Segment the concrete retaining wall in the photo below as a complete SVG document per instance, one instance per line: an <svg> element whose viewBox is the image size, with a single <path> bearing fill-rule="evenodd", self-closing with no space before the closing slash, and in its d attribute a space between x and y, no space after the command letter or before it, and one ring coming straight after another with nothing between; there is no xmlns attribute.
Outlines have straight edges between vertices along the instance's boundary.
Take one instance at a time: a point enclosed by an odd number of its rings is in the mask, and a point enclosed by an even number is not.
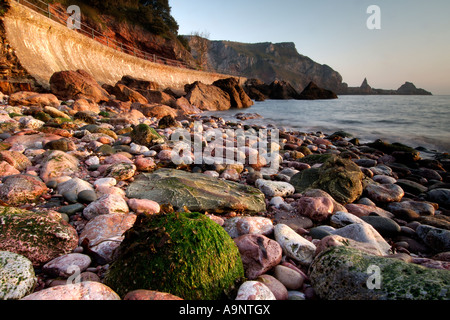
<svg viewBox="0 0 450 320"><path fill-rule="evenodd" d="M24 68L45 88L49 89L49 80L53 73L59 71L83 69L91 74L101 84L109 84L113 85L125 75L141 78L159 83L161 87L183 88L185 84L200 81L206 84L210 84L219 79L231 77L227 75L203 72L158 64L126 54L105 46L38 13L11 0L11 8L3 19L7 40L14 49L16 54ZM241 82L246 80L241 78Z"/></svg>

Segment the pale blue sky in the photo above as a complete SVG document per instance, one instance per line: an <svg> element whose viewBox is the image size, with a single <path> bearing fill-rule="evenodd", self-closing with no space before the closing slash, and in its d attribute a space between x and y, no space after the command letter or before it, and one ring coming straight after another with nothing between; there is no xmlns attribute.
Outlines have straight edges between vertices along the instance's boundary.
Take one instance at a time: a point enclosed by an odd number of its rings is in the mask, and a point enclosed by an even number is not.
<svg viewBox="0 0 450 320"><path fill-rule="evenodd" d="M189 34L196 31L210 33L210 40L226 40L250 43L263 42L294 42L298 51L319 63L328 65L340 73L350 86L359 86L366 77L373 88L396 89L406 81L413 82L418 87L429 90L436 94L450 94L450 0L317 0L279 0L275 1L263 0L169 0L172 12L180 27L179 34ZM370 15L365 12L370 5L378 5L381 10L381 30L369 30L366 26L366 22Z"/></svg>

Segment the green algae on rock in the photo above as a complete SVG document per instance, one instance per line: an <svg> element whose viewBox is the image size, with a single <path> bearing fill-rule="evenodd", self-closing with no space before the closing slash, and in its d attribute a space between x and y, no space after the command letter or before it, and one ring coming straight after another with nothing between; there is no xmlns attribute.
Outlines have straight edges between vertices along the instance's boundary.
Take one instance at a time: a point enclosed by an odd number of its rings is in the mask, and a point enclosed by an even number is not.
<svg viewBox="0 0 450 320"><path fill-rule="evenodd" d="M215 300L225 297L228 290L232 289L235 283L244 277L244 270L239 251L234 242L224 229L204 215L197 213L171 213L166 215L138 216L136 222L133 227L125 233L125 238L116 252L116 259L111 265L103 282L122 296L131 291L139 289L155 290L161 292L166 292L188 300Z"/></svg>
<svg viewBox="0 0 450 320"><path fill-rule="evenodd" d="M130 136L135 143L149 147L153 146L154 144L158 144L166 142L165 141L164 137L163 137L157 133L155 129L145 124L138 124L140 125L136 126L130 134Z"/></svg>
<svg viewBox="0 0 450 320"><path fill-rule="evenodd" d="M301 193L308 189L320 189L325 191L333 197L333 199L342 204L346 204L351 203L360 197L363 191L363 186L362 181L364 176L360 169L353 161L336 156L330 156L323 164L320 168L312 168L304 170L298 173L291 178L290 183L295 186L296 192Z"/></svg>
<svg viewBox="0 0 450 320"><path fill-rule="evenodd" d="M316 257L311 265L309 274L314 289L320 298L330 300L450 300L450 270L433 269L391 258L377 256L368 254L356 249L340 246L323 251ZM376 277L379 276L378 287Z"/></svg>
<svg viewBox="0 0 450 320"><path fill-rule="evenodd" d="M4 207L0 206L0 250L13 252L24 256L30 260L34 266L40 266L57 257L71 252L78 246L78 237L77 232L73 227L63 220L59 214L55 212L33 212L11 207Z"/></svg>
<svg viewBox="0 0 450 320"><path fill-rule="evenodd" d="M253 187L230 181L219 180L200 173L192 173L180 170L168 169L160 169L150 174L146 173L141 173L130 185L127 190L127 198L132 198L153 200L161 204L171 204L175 209L180 210L184 207L191 211L201 212L220 213L231 211L246 212L247 214L265 212L266 210L264 194L259 190Z"/></svg>

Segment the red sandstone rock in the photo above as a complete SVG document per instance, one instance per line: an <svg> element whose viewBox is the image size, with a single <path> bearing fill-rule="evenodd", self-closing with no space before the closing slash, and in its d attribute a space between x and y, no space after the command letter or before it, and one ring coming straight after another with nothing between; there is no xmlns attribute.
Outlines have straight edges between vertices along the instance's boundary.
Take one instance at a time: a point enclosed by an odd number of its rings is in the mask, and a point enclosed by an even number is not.
<svg viewBox="0 0 450 320"><path fill-rule="evenodd" d="M143 290L135 290L128 293L126 295L123 300L183 300L183 299L177 296L173 295L169 293L164 293L156 291L146 290L141 289Z"/></svg>
<svg viewBox="0 0 450 320"><path fill-rule="evenodd" d="M21 175L19 174L6 177L0 187L0 200L12 205L17 205L36 201L39 197L48 191L46 186L39 178L28 175Z"/></svg>
<svg viewBox="0 0 450 320"><path fill-rule="evenodd" d="M107 91L101 87L93 77L84 70L78 70L76 71L63 71L54 73L50 79L51 92L57 96L65 100L73 99L86 98L90 99L97 103L109 100L109 95Z"/></svg>
<svg viewBox="0 0 450 320"><path fill-rule="evenodd" d="M282 248L277 242L262 235L247 234L239 237L234 240L240 252L246 276L250 279L255 279L262 274L263 274L281 262L282 254Z"/></svg>
<svg viewBox="0 0 450 320"><path fill-rule="evenodd" d="M42 107L47 106L58 107L60 104L58 99L55 95L51 94L41 94L33 92L25 91L20 91L22 92L17 92L10 95L9 100L9 104L13 106L40 106Z"/></svg>

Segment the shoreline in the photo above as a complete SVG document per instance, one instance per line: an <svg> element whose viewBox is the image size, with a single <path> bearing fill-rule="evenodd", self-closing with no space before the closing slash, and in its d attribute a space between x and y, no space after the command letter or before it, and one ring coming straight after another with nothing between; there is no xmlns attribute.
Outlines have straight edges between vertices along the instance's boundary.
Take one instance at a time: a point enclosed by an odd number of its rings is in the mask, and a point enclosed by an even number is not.
<svg viewBox="0 0 450 320"><path fill-rule="evenodd" d="M298 109L309 108L305 112L312 112L308 110L316 107L315 105L304 106L306 102L302 101L303 105L296 106L293 100L288 101L270 100L262 102L255 102L255 105L245 110L233 110L214 112L210 112L207 114L223 116L226 120L235 118L235 114L242 113L256 113L263 118L248 121L247 124L267 125L267 122L279 127L282 127L296 131L308 132L322 132L327 134L331 134L336 131L344 131L359 139L363 143L368 143L380 139L390 143L399 142L417 149L424 153L428 153L427 157L429 158L436 154L449 153L450 146L444 136L439 138L437 128L431 136L425 132L423 135L414 136L414 130L402 131L395 129L396 124L388 118L384 119L379 119L380 125L379 129L366 120L357 120L347 119L343 116L337 120L331 120L328 125L324 119L321 119L325 116L317 113L312 114L313 120L312 124L295 124L295 122L307 122L307 120L299 118L292 114L292 119L287 116L279 116L274 110L280 110L284 106ZM325 101L324 100L312 102L319 108L323 107L323 103L333 105L333 102ZM425 130L425 126L422 125L417 128L421 131ZM330 105L325 108L332 108Z"/></svg>

